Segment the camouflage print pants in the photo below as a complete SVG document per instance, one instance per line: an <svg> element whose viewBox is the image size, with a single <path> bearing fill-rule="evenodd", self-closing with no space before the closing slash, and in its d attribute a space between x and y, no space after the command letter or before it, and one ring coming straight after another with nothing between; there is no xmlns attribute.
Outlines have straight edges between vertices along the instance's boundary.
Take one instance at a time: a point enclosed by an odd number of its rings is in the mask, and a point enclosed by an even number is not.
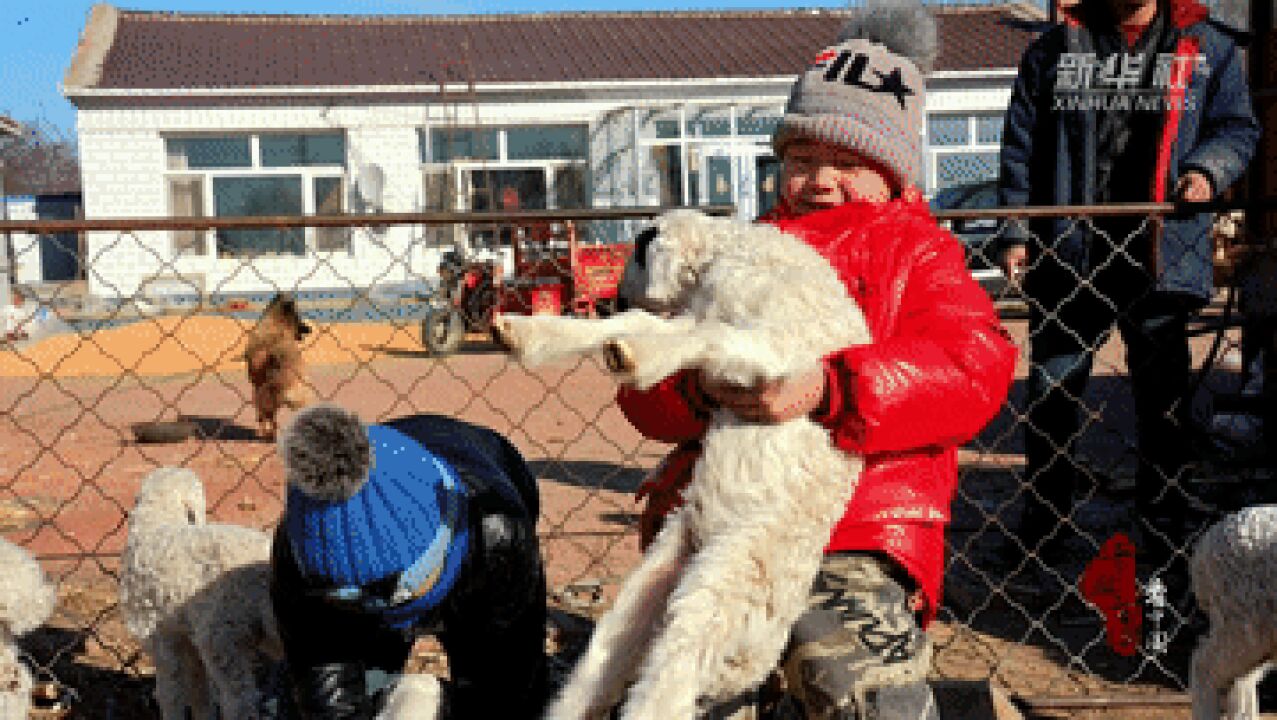
<svg viewBox="0 0 1277 720"><path fill-rule="evenodd" d="M894 576L891 563L871 554L841 553L826 556L813 586L808 609L794 625L782 665L787 695L767 718L785 720L938 720L939 715L926 677L931 661L931 646L909 605L909 593ZM744 720L755 717L753 703L739 701L716 706L703 717L715 720Z"/></svg>
<svg viewBox="0 0 1277 720"><path fill-rule="evenodd" d="M930 665L931 647L909 606L909 592L892 576L891 565L874 555L854 553L826 555L813 587L808 611L795 623L783 663L787 687L805 709L807 720L937 720L938 714L926 677Z"/></svg>

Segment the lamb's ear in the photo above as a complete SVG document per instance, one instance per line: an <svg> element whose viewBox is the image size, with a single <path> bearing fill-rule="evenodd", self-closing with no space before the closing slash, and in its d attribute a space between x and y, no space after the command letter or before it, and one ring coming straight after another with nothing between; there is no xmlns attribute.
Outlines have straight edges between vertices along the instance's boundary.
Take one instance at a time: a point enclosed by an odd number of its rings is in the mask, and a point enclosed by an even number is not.
<svg viewBox="0 0 1277 720"><path fill-rule="evenodd" d="M658 234L658 228L654 226L646 229L637 235L634 244L634 251L632 257L636 265L640 268L646 268L648 247Z"/></svg>
<svg viewBox="0 0 1277 720"><path fill-rule="evenodd" d="M284 464L288 483L314 498L331 502L342 502L356 494L366 482L372 461L371 450L366 428L354 414L332 404L315 404L299 412L281 436L277 447Z"/></svg>

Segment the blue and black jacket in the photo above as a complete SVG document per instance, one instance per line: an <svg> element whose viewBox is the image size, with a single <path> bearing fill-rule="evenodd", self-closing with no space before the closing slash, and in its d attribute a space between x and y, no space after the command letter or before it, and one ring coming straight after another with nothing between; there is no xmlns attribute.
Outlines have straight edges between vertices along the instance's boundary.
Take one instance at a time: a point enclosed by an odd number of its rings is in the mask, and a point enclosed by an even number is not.
<svg viewBox="0 0 1277 720"><path fill-rule="evenodd" d="M466 519L471 540L456 581L443 601L403 632L375 600L390 593L395 583L365 588L369 601L335 599L322 588L312 587L299 570L282 524L276 533L272 551L271 595L286 655L291 701L282 717L309 720L350 720L374 717L379 701L376 682L403 671L416 635L435 634L447 654L450 678L445 687L445 718L539 718L545 700L546 662L545 654L546 584L535 527L539 511L539 497L534 477L514 445L494 431L444 416L418 415L382 423L410 437L450 467L465 487Z"/></svg>
<svg viewBox="0 0 1277 720"><path fill-rule="evenodd" d="M1007 206L1092 204L1106 202L1162 202L1171 200L1176 181L1189 170L1200 170L1210 181L1217 196L1239 179L1252 157L1260 133L1236 41L1239 32L1209 17L1208 10L1194 0L1163 0L1150 33L1153 45L1143 49L1148 72L1161 54L1175 73L1150 87L1146 73L1143 92L1127 93L1128 101L1146 103L1145 108L1122 112L1096 106L1093 97L1075 92L1080 71L1075 60L1089 53L1103 62L1126 45L1103 0L1085 0L1062 11L1064 22L1047 28L1024 53L1006 116L1000 164L999 205ZM1214 287L1209 213L1168 216L1162 228L1152 223L1150 238L1137 257L1151 273L1156 290L1187 295L1197 301L1207 301ZM1067 297L1098 263L1088 226L1066 217L1030 221L1027 234L1015 222L1009 225L1002 244L1030 243L1031 262L1045 258L1037 278L1031 269L1027 289L1044 304ZM1148 107L1158 108L1150 125ZM1149 92L1162 93L1150 103Z"/></svg>

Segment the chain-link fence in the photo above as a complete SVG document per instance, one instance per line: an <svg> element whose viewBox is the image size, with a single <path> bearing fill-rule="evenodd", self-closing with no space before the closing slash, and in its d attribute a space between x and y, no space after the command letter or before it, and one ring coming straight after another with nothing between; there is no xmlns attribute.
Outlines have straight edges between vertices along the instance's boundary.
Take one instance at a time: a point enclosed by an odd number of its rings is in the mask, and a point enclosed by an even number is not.
<svg viewBox="0 0 1277 720"><path fill-rule="evenodd" d="M7 224L12 232L83 232L85 282L17 287L0 352L3 451L0 455L0 533L35 553L60 587L60 603L49 623L22 643L38 676L76 692L76 717L149 717L149 663L118 617L116 579L131 503L142 477L160 465L188 466L204 480L212 519L264 528L273 527L282 504L282 472L272 444L262 436L244 360L245 340L276 292L290 292L314 330L302 343L303 377L318 398L345 405L370 422L423 411L457 416L505 432L535 466L543 492L541 530L559 638L588 626L638 559L633 491L668 448L639 436L615 408L613 380L594 358L528 371L491 346L485 330L494 312L608 313L629 237L656 209L416 216L155 220ZM1216 224L1219 291L1203 306L1152 307L1134 269L1144 262L1164 208L1144 209L1130 220L1059 210L1066 233L1080 233L1093 253L1079 271L1025 211L1009 222L1004 211L941 213L943 219L1002 218L980 232L957 231L1024 355L1011 398L999 416L959 453L961 481L949 537L946 604L934 629L936 678L986 679L1039 706L1175 702L1185 683L1191 605L1182 602L1177 566L1197 526L1221 510L1262 499L1274 465L1263 441L1273 359L1271 299L1262 296L1274 251ZM1081 578L1118 532L1131 536L1140 553L1135 575L1107 583L1138 599L1143 626L1132 631ZM1031 242L1026 283L999 275L993 254L1011 234ZM1186 337L1185 357L1171 351Z"/></svg>

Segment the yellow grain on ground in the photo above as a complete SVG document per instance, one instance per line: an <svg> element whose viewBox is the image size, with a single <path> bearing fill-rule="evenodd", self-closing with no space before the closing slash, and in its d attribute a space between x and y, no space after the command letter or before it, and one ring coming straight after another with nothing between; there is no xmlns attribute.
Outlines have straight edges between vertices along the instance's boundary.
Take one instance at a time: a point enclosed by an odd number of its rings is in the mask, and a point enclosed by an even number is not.
<svg viewBox="0 0 1277 720"><path fill-rule="evenodd" d="M54 336L21 348L0 350L0 376L14 377L49 376L113 376L125 373L152 376L243 369L242 351L246 333L252 325L252 321L213 316L170 316L141 321L85 335L74 333ZM365 362L388 350L416 351L422 349L414 333L404 327L385 323L313 324L315 330L303 343L303 355L310 365L322 365Z"/></svg>

